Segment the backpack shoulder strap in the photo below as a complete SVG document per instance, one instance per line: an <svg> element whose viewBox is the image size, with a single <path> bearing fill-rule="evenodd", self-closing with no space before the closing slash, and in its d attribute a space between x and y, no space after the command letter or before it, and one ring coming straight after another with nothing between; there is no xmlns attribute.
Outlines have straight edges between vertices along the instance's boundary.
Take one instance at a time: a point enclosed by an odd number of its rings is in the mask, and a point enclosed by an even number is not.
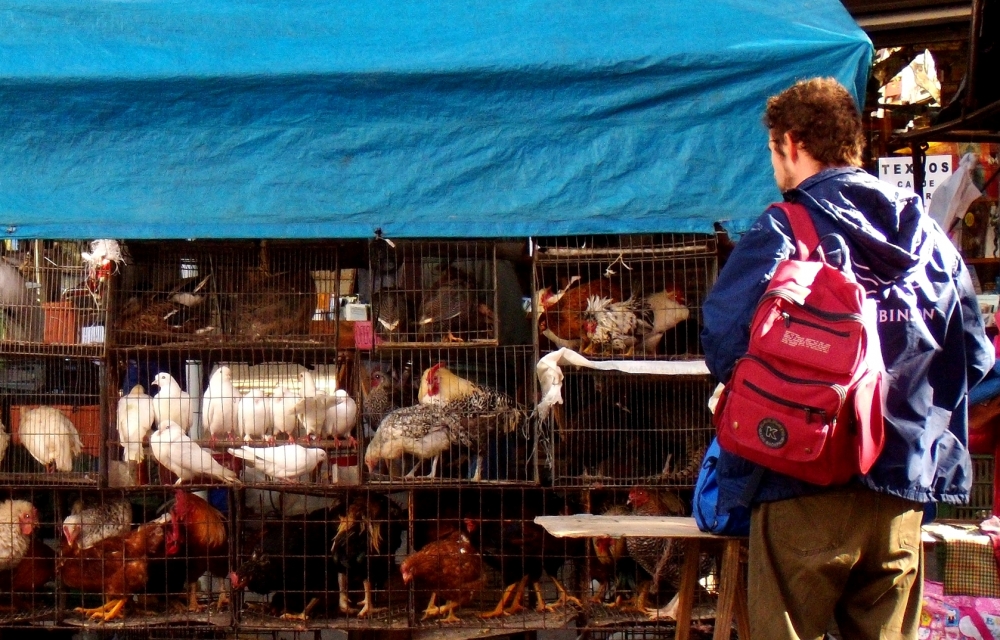
<svg viewBox="0 0 1000 640"><path fill-rule="evenodd" d="M819 246L819 239L812 219L807 209L801 204L785 202L780 202L770 205L780 209L785 213L790 223L793 239L797 248L799 260L809 260L810 255Z"/></svg>

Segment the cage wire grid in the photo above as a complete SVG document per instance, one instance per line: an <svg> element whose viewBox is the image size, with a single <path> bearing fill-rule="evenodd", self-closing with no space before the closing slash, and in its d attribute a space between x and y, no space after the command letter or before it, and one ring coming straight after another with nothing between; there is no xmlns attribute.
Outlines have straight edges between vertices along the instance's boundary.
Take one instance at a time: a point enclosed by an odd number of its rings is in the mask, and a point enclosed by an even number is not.
<svg viewBox="0 0 1000 640"><path fill-rule="evenodd" d="M568 371L565 408L580 437L536 425L531 412L538 399L534 369L539 345L497 346L506 323L497 246L486 242L416 241L389 243L377 239L368 243L319 243L310 252L293 243L126 243L131 259L112 280L109 346L103 366L75 351L60 360L89 368L76 388L97 411L95 488L89 475L69 475L64 485L49 489L43 473L32 473L20 495L40 507L35 537L49 550L31 551L28 558L55 556L53 578L30 588L0 589L0 600L27 599L38 618L0 618L5 626L41 626L169 635L174 627L206 637L279 633L300 630L458 629L473 635L553 628L670 630L672 624L609 605L637 596L643 574L635 567L601 586L602 566L593 540L556 540L534 525L534 516L603 511L628 500L628 488L640 484L675 493L689 514L690 484L681 458L701 457L691 450L700 432L703 379L598 379L589 372ZM76 606L98 607L105 600L99 587L74 588L57 569L64 546L63 522L80 499L87 508L129 501L132 531L170 512L178 491L204 497L222 514L227 541L210 554L183 547L176 557L157 559L147 581L125 605L126 621L87 622ZM572 280L613 271L623 295L640 302L653 293L678 289L694 325L715 270L714 243L706 250L701 237L541 239L534 257L514 267L526 273L523 295ZM331 397L340 389L356 404L355 445L327 430L311 441L302 418L295 416L295 444L327 455L312 471L290 479L263 472L228 451L246 446L255 451L293 444L286 433L251 428L250 441L206 430L206 399L219 398L238 415L237 394L257 400L273 401L278 385L297 401ZM117 423L118 409L138 383L150 397L164 390L150 382L167 372L190 399L188 437L237 481L203 475L174 488L175 475L153 458L149 436L159 431L156 419L138 443L142 461L129 460ZM421 403L423 375L436 367L485 390L492 403L459 404L448 409L457 435L443 448L433 478L426 450L366 465L365 454L387 414L428 404L443 412L449 401ZM232 579L265 545L278 560L279 588L260 594ZM699 352L681 332L683 321L650 353L626 355L615 350L596 350L592 357L692 358ZM291 329L248 331L238 328L266 316L245 311L271 304L287 318L309 317ZM449 587L443 565L457 555L478 555L480 572L457 588ZM431 558L436 571L403 581L403 563L421 555ZM199 611L183 611L192 563L212 564L193 582ZM466 314L454 322L420 322L457 299ZM43 358L16 357L13 386L35 379L22 372L37 360L61 361L51 353ZM395 333L380 320L394 298L402 309L404 331ZM45 372L43 387L19 390L26 400L55 400L56 389ZM223 365L230 369L233 392L210 392L210 381ZM366 302L375 339L367 345L355 335ZM639 420L672 422L662 438ZM317 597L305 620L280 617L310 603ZM359 618L368 577L372 615ZM663 584L649 606L663 606L672 592ZM184 396L160 398L168 415ZM631 459L630 439L650 455ZM146 308L154 322L144 325L134 318ZM645 417L614 418L621 407ZM150 312L154 304L170 303L158 318ZM588 414L588 399L608 406ZM232 599L218 606L218 594L227 590ZM3 418L9 423L11 401L5 400ZM311 390L301 372L312 372ZM429 607L435 589L444 595ZM597 433L613 425L603 442ZM552 447L539 451L543 435Z"/></svg>
<svg viewBox="0 0 1000 640"><path fill-rule="evenodd" d="M358 438L363 399L359 391L357 356L353 350L312 349L285 346L281 348L121 349L115 350L114 432L108 441L109 485L120 486L170 484L182 478L184 483L236 483L252 486L350 486L360 483Z"/></svg>
<svg viewBox="0 0 1000 640"><path fill-rule="evenodd" d="M497 345L499 336L497 264L496 243L484 241L390 240L378 236L370 245L370 287L371 317L377 343L386 347L458 345Z"/></svg>
<svg viewBox="0 0 1000 640"><path fill-rule="evenodd" d="M131 241L126 243L130 258L117 275L113 310L112 343L125 346L259 345L264 344L315 346L339 345L353 346L352 325L341 327L346 303L356 294L357 267L362 266L363 242L296 242L267 240L254 242L226 241Z"/></svg>
<svg viewBox="0 0 1000 640"><path fill-rule="evenodd" d="M539 347L542 353L566 346L592 358L693 359L701 357L699 331L702 303L717 275L716 236L688 234L655 234L638 236L579 236L533 239L535 324Z"/></svg>
<svg viewBox="0 0 1000 640"><path fill-rule="evenodd" d="M5 354L17 354L99 356L103 353L109 293L108 277L91 269L83 257L90 248L89 243L63 240L37 240L4 243L0 250L0 349Z"/></svg>

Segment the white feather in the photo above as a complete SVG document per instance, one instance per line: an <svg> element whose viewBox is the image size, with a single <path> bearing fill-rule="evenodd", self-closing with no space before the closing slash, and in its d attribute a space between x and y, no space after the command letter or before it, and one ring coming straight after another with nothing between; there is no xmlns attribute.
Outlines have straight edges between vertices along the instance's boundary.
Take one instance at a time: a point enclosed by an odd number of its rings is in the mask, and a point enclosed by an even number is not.
<svg viewBox="0 0 1000 640"><path fill-rule="evenodd" d="M278 384L272 393L270 401L271 405L271 412L273 423L273 435L283 433L293 437L297 429L297 420L295 410L295 406L297 399L293 396L287 394L282 386Z"/></svg>
<svg viewBox="0 0 1000 640"><path fill-rule="evenodd" d="M358 414L358 407L354 399L350 398L346 391L339 388L334 394L334 403L327 408L324 424L324 433L336 439L349 436L356 425Z"/></svg>
<svg viewBox="0 0 1000 640"><path fill-rule="evenodd" d="M10 440L10 436L7 432L1 420L0 423L0 463L4 458L9 445Z"/></svg>
<svg viewBox="0 0 1000 640"><path fill-rule="evenodd" d="M312 438L318 438L322 436L326 419L326 411L333 401L333 397L317 391L312 371L305 370L298 375L302 383L302 392L300 398L295 406L295 411L305 430L307 435Z"/></svg>
<svg viewBox="0 0 1000 640"><path fill-rule="evenodd" d="M19 432L21 442L38 462L45 466L54 464L58 471L68 472L72 470L73 460L82 453L82 443L76 429L70 420L60 411L51 407L38 407L22 414Z"/></svg>
<svg viewBox="0 0 1000 640"><path fill-rule="evenodd" d="M239 391L234 388L232 381L232 372L228 366L220 366L211 376L203 398L202 412L204 417L204 427L206 432L217 438L224 435L231 435L236 432L237 424L237 406L242 396Z"/></svg>
<svg viewBox="0 0 1000 640"><path fill-rule="evenodd" d="M273 478L289 479L298 477L312 472L316 467L327 459L327 454L323 449L315 448L307 448L294 443L276 446L266 447L256 447L246 446L228 449L229 453L244 460L256 469Z"/></svg>
<svg viewBox="0 0 1000 640"><path fill-rule="evenodd" d="M142 443L151 430L154 421L153 406L152 398L145 393L142 385L135 385L130 392L119 400L117 408L117 425L119 442L123 449L123 457L125 462L141 462L144 457Z"/></svg>
<svg viewBox="0 0 1000 640"><path fill-rule="evenodd" d="M273 421L271 417L271 405L270 400L266 398L263 391L259 389L253 389L241 398L237 406L237 426L238 432L245 440L262 438L266 435L270 434L273 426Z"/></svg>
<svg viewBox="0 0 1000 640"><path fill-rule="evenodd" d="M168 421L179 425L187 433L191 427L192 419L192 408L190 395L182 389L175 379L168 373L162 372L153 378L152 384L158 386L159 390L153 398L154 415L158 426Z"/></svg>
<svg viewBox="0 0 1000 640"><path fill-rule="evenodd" d="M179 477L175 484L195 479L200 476L208 476L227 482L235 482L238 478L233 471L223 466L213 458L209 450L203 448L186 435L181 426L168 420L150 436L150 447L153 458Z"/></svg>

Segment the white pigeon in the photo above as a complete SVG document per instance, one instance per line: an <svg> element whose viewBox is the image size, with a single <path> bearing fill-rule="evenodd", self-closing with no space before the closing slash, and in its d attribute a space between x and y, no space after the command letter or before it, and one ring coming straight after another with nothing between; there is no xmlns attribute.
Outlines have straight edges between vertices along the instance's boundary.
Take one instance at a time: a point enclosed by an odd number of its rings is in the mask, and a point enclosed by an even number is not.
<svg viewBox="0 0 1000 640"><path fill-rule="evenodd" d="M159 429L150 436L150 449L153 457L178 477L175 485L203 476L215 478L232 484L237 481L236 473L222 465L213 458L210 451L200 446L186 434L181 426L169 420L160 424Z"/></svg>
<svg viewBox="0 0 1000 640"><path fill-rule="evenodd" d="M0 422L0 463L4 459L6 452L10 442L10 436L7 432L1 420Z"/></svg>
<svg viewBox="0 0 1000 640"><path fill-rule="evenodd" d="M214 443L220 436L227 436L232 437L236 432L237 427L236 408L242 396L239 391L234 388L232 381L232 370L227 366L219 366L211 376L203 397L202 409L203 421L203 430L209 434L210 440Z"/></svg>
<svg viewBox="0 0 1000 640"><path fill-rule="evenodd" d="M334 404L328 407L325 418L324 433L332 437L334 446L339 446L341 437L347 437L349 446L353 447L357 445L357 441L351 433L357 423L358 413L357 403L347 393L344 389L338 389L334 394Z"/></svg>
<svg viewBox="0 0 1000 640"><path fill-rule="evenodd" d="M295 478L312 472L318 465L327 460L327 454L325 450L318 448L307 448L297 444L285 444L276 446L264 447L258 447L244 446L240 448L231 448L227 451L234 456L245 460L248 464L272 478L287 480Z"/></svg>
<svg viewBox="0 0 1000 640"><path fill-rule="evenodd" d="M140 462L144 459L143 442L151 430L154 420L153 401L141 385L135 385L130 392L119 400L117 408L117 425L119 442L123 450L123 457L125 462Z"/></svg>
<svg viewBox="0 0 1000 640"><path fill-rule="evenodd" d="M326 411L334 398L324 393L317 392L314 378L311 371L306 370L299 373L299 378L302 383L302 390L300 398L295 406L296 413L303 426L307 436L311 440L322 437L326 418Z"/></svg>
<svg viewBox="0 0 1000 640"><path fill-rule="evenodd" d="M173 422L182 428L185 433L189 432L192 421L192 409L190 395L182 389L175 379L168 372L162 372L153 377L152 384L158 386L159 390L153 398L153 405L154 415L158 426L168 422Z"/></svg>
<svg viewBox="0 0 1000 640"><path fill-rule="evenodd" d="M273 422L271 415L271 405L270 400L266 398L264 392L259 389L253 389L241 398L237 406L237 430L246 442L252 439L261 439L271 433Z"/></svg>
<svg viewBox="0 0 1000 640"><path fill-rule="evenodd" d="M19 431L20 440L34 458L45 467L47 472L55 470L65 472L72 471L73 460L82 453L82 444L77 430L70 420L59 410L51 407L44 406L27 411L22 415Z"/></svg>
<svg viewBox="0 0 1000 640"><path fill-rule="evenodd" d="M268 440L273 444L276 436L281 433L286 434L290 441L294 442L294 436L297 429L297 420L295 409L297 398L287 393L282 385L277 385L273 391L270 399L273 424L272 435Z"/></svg>

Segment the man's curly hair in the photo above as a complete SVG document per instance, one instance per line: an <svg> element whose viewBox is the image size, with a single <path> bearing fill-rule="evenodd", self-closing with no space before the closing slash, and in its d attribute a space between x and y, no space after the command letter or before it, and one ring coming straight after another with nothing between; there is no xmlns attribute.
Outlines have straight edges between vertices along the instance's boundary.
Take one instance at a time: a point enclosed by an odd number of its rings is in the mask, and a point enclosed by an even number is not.
<svg viewBox="0 0 1000 640"><path fill-rule="evenodd" d="M773 139L780 142L786 132L790 133L793 141L801 143L806 151L816 160L825 166L861 166L865 139L859 112L850 93L835 78L814 78L798 81L795 85L768 99L763 121Z"/></svg>

